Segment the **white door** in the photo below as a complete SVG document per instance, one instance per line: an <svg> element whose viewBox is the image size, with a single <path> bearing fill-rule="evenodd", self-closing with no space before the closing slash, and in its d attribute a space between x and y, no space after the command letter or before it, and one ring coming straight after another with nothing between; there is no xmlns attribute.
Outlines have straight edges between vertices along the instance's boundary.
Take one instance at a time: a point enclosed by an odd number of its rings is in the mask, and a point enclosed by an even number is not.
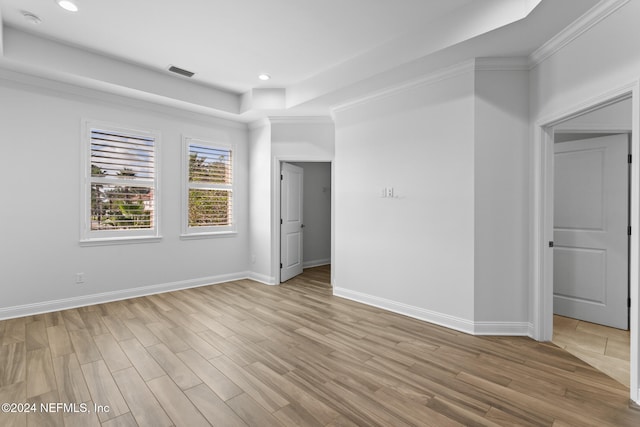
<svg viewBox="0 0 640 427"><path fill-rule="evenodd" d="M303 272L303 267L303 168L283 162L281 172L281 275L280 281L283 282Z"/></svg>
<svg viewBox="0 0 640 427"><path fill-rule="evenodd" d="M624 134L555 144L554 171L554 313L595 323L623 329L628 329L628 187L629 183L628 150L628 136Z"/></svg>

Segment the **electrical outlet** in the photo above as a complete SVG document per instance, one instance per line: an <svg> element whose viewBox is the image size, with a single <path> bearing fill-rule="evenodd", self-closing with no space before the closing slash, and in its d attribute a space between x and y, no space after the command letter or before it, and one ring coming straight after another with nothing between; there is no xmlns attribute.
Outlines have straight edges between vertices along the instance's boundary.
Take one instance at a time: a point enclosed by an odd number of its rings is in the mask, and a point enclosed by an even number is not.
<svg viewBox="0 0 640 427"><path fill-rule="evenodd" d="M77 273L76 276L76 284L83 284L84 282L84 273Z"/></svg>

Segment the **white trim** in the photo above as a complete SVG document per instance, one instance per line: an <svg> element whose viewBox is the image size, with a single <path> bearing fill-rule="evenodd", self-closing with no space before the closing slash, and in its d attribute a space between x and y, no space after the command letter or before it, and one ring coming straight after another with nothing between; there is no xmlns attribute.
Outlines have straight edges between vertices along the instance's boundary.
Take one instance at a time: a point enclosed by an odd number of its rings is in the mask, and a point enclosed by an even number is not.
<svg viewBox="0 0 640 427"><path fill-rule="evenodd" d="M531 326L529 322L477 322L418 307L413 306L355 291L342 288L333 287L333 295L403 315L469 334L473 335L508 336L529 336Z"/></svg>
<svg viewBox="0 0 640 427"><path fill-rule="evenodd" d="M474 335L504 336L529 336L529 322L486 322L482 321L480 322L474 322Z"/></svg>
<svg viewBox="0 0 640 427"><path fill-rule="evenodd" d="M245 279L252 279L248 272L240 272L213 276L134 288L102 293L87 295L10 307L0 308L0 320L34 315L48 312L57 311L127 299L192 288L212 285Z"/></svg>
<svg viewBox="0 0 640 427"><path fill-rule="evenodd" d="M630 262L629 271L631 307L630 312L630 381L631 399L640 406L640 282L640 162L634 161L631 166L631 175L630 222L633 232L631 237L629 258ZM640 159L640 81L635 81L632 86L632 121L631 150L632 158Z"/></svg>
<svg viewBox="0 0 640 427"><path fill-rule="evenodd" d="M80 232L80 242L81 246L105 245L149 242L161 239L162 206L161 201L161 133L155 130L137 128L132 126L85 118L81 120L80 153ZM91 230L91 185L93 180L91 173L91 153L92 129L99 129L129 135L135 135L153 138L154 160L154 179L140 185L150 187L153 191L153 227L149 229L111 230Z"/></svg>
<svg viewBox="0 0 640 427"><path fill-rule="evenodd" d="M528 57L480 57L476 58L475 67L475 71L529 71L529 61Z"/></svg>
<svg viewBox="0 0 640 427"><path fill-rule="evenodd" d="M273 277L254 272L248 272L247 274L247 278L261 283L267 285L277 285L276 279Z"/></svg>
<svg viewBox="0 0 640 427"><path fill-rule="evenodd" d="M30 88L37 88L37 92L41 94L47 91L57 96L64 96L69 99L89 100L103 104L116 105L122 107L155 112L207 125L212 125L237 129L247 129L247 123L234 116L238 115L231 113L225 113L220 110L213 112L207 107L199 108L194 104L178 101L171 105L165 102L165 98L148 99L144 97L136 96L142 94L117 89L113 87L90 87L77 82L68 81L60 76L52 76L14 62L4 61L0 57L0 81L8 82L14 85L19 85Z"/></svg>
<svg viewBox="0 0 640 427"><path fill-rule="evenodd" d="M179 238L182 240L193 240L215 238L223 238L234 237L238 235L238 231L228 230L230 231L210 232L206 232L187 234L180 234Z"/></svg>
<svg viewBox="0 0 640 427"><path fill-rule="evenodd" d="M632 132L631 153L634 158L640 158L640 80L636 80L622 86L588 99L567 109L546 116L536 121L533 130L533 153L531 162L533 207L531 237L532 246L531 287L532 304L531 309L532 322L531 335L535 340L546 341L552 339L553 319L553 263L552 252L547 249L547 240L553 240L553 144L552 127L562 122L632 96ZM640 333L640 312L638 307L640 299L640 232L634 232L631 237L629 263L630 277L630 297L632 301L630 315L630 398L636 402L640 401L639 349ZM631 168L631 179L630 224L633 230L640 230L640 162L633 161Z"/></svg>
<svg viewBox="0 0 640 427"><path fill-rule="evenodd" d="M320 266L329 265L331 262L330 258L328 259L312 260L303 262L303 269L316 267Z"/></svg>
<svg viewBox="0 0 640 427"><path fill-rule="evenodd" d="M329 116L269 116L268 119L271 124L333 124L334 120Z"/></svg>
<svg viewBox="0 0 640 427"><path fill-rule="evenodd" d="M586 134L595 133L593 134L602 133L630 133L632 129L628 126L622 125L598 124L585 124L584 126L580 125L579 127L574 128L570 128L554 129L555 134L568 134L575 133Z"/></svg>
<svg viewBox="0 0 640 427"><path fill-rule="evenodd" d="M233 237L237 235L236 204L236 170L237 160L236 145L232 143L221 143L213 142L206 138L201 138L182 135L181 176L181 239L200 239L226 237ZM231 224L223 226L189 227L188 222L188 205L190 184L189 181L189 165L190 153L189 148L191 144L195 144L217 149L229 150L231 154L231 182L230 186L231 198ZM218 184L211 184L211 188L219 186Z"/></svg>
<svg viewBox="0 0 640 427"><path fill-rule="evenodd" d="M461 75L475 70L475 59L471 59L448 67L443 68L427 75L398 84L376 91L364 96L349 100L341 104L335 105L330 108L332 115L373 101L382 98L388 97L406 91L415 89L422 86L432 85L441 81Z"/></svg>
<svg viewBox="0 0 640 427"><path fill-rule="evenodd" d="M469 334L474 334L474 322L469 320L425 309L390 300L343 288L333 287L333 295L383 309L389 311L432 323Z"/></svg>
<svg viewBox="0 0 640 427"><path fill-rule="evenodd" d="M555 126L561 123L600 109L632 97L631 95L635 82L632 82L589 98L568 108L563 109L550 114L544 115L535 122L537 127L550 127Z"/></svg>
<svg viewBox="0 0 640 427"><path fill-rule="evenodd" d="M79 240L79 245L83 247L96 246L103 246L123 244L153 243L162 241L162 236L129 236L131 237L115 238L95 238L84 240Z"/></svg>
<svg viewBox="0 0 640 427"><path fill-rule="evenodd" d="M534 339L534 326L532 322L528 322L528 331L527 336L533 339Z"/></svg>
<svg viewBox="0 0 640 427"><path fill-rule="evenodd" d="M592 8L537 49L529 56L530 61L529 68L534 68L567 45L594 26L630 1L628 0L602 0Z"/></svg>

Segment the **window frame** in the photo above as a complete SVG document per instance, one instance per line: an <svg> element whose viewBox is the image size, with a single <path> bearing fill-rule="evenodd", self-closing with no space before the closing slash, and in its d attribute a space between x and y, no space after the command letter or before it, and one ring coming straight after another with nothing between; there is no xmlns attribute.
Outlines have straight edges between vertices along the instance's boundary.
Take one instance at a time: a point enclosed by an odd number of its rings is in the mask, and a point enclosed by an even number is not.
<svg viewBox="0 0 640 427"><path fill-rule="evenodd" d="M81 140L81 192L80 203L81 207L80 234L80 245L85 246L154 242L161 241L160 184L160 148L161 136L159 131L138 128L95 120L83 120ZM119 134L154 139L154 177L152 183L135 183L142 186L151 188L153 192L153 227L146 229L114 230L91 230L91 189L93 181L91 171L91 154L92 130L100 130Z"/></svg>
<svg viewBox="0 0 640 427"><path fill-rule="evenodd" d="M237 233L236 208L236 155L235 144L218 142L213 142L207 139L188 136L183 135L182 142L182 201L181 205L182 225L182 232L180 237L183 239L192 239L226 237L234 237ZM230 207L231 215L231 225L207 226L193 227L189 225L189 190L192 188L203 188L202 184L192 187L189 177L190 145L196 145L208 147L215 149L231 151L231 184L226 184L222 185L213 183L205 186L211 189L224 190L231 192L231 203Z"/></svg>

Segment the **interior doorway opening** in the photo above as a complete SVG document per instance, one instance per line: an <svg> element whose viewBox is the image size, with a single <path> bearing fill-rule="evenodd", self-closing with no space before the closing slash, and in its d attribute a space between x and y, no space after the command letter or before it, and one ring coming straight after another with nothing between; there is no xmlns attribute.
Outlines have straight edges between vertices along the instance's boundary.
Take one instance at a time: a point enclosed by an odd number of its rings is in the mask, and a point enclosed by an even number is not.
<svg viewBox="0 0 640 427"><path fill-rule="evenodd" d="M629 247L630 155L632 106L630 97L566 121L554 127L554 229L553 290L554 294L553 343L623 384L629 387L630 338L629 333Z"/></svg>
<svg viewBox="0 0 640 427"><path fill-rule="evenodd" d="M332 248L332 163L325 161L281 161L280 166L280 176L278 212L279 222L279 243L280 265L279 284L307 270L315 269L323 275L330 271Z"/></svg>
<svg viewBox="0 0 640 427"><path fill-rule="evenodd" d="M631 114L625 118L631 125L631 129L614 129L618 131L631 130L631 156L637 158L640 148L638 136L640 109L638 95L638 82L633 82L627 85L554 116L550 116L537 122L534 131L535 155L533 159L533 190L534 226L532 230L532 240L534 247L532 277L532 338L543 341L552 341L553 327L554 223L554 130L576 118L585 117L589 114L604 110L608 106L627 100L631 105ZM630 318L630 345L629 382L631 399L637 403L640 398L640 391L638 387L638 328L639 314L637 310L640 243L638 232L634 231L629 240L629 293L631 301ZM640 170L636 161L631 166L630 195L630 222L632 230L640 230ZM597 129L588 129L591 133ZM606 129L609 134L612 129Z"/></svg>

